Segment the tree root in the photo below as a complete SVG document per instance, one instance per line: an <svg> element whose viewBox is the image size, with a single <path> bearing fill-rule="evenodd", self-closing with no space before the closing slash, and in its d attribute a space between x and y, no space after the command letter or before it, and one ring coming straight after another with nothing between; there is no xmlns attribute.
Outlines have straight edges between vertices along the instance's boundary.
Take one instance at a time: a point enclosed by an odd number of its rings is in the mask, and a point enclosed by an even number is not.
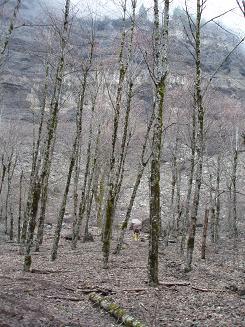
<svg viewBox="0 0 245 327"><path fill-rule="evenodd" d="M126 311L118 305L109 301L105 298L95 293L91 293L89 297L90 300L97 305L101 307L110 314L123 324L128 327L146 327L143 324L132 316L126 313Z"/></svg>

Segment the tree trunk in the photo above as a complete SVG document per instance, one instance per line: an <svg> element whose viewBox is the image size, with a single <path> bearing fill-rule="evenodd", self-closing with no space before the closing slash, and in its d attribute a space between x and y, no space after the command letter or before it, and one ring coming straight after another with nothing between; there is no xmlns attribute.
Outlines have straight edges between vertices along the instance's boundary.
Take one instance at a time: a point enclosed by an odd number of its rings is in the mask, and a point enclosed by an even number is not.
<svg viewBox="0 0 245 327"><path fill-rule="evenodd" d="M12 34L14 29L14 25L19 11L21 6L21 0L17 0L16 3L13 13L12 17L11 17L8 29L3 41L1 46L0 53L0 59L2 62L2 58L7 48Z"/></svg>
<svg viewBox="0 0 245 327"><path fill-rule="evenodd" d="M201 259L205 259L206 249L206 242L208 227L208 220L209 210L207 209L205 209L205 214L204 218L203 231L202 239L201 252Z"/></svg>
<svg viewBox="0 0 245 327"><path fill-rule="evenodd" d="M120 114L123 91L123 86L126 76L131 54L134 30L135 20L135 13L136 5L135 1L132 1L133 17L131 25L131 37L129 45L129 56L125 62L123 55L125 50L126 38L125 28L122 33L120 50L119 57L119 78L117 86L116 103L115 105L114 116L112 138L111 152L109 173L108 194L106 203L105 216L105 222L103 236L103 243L102 247L103 257L103 268L107 269L109 259L112 228L114 218L115 208L118 197L118 191L117 193L118 185L115 183L119 181L117 177L120 172L120 164L117 172L115 167L116 155L115 150L118 137L118 131ZM126 18L126 0L123 9L124 15L123 19L123 23L125 24ZM123 158L122 149L121 154Z"/></svg>
<svg viewBox="0 0 245 327"><path fill-rule="evenodd" d="M163 120L163 108L165 93L165 87L168 70L167 63L168 41L169 8L169 0L164 0L164 14L163 37L159 20L159 13L158 0L154 0L154 51L153 55L156 67L155 86L155 117L153 127L152 157L151 161L150 184L150 227L149 242L148 265L148 279L150 286L154 286L158 285L158 247L161 223L160 206L160 164L162 148Z"/></svg>
<svg viewBox="0 0 245 327"><path fill-rule="evenodd" d="M216 211L215 217L214 236L214 240L216 243L219 239L220 220L220 177L221 171L220 173L221 160L221 156L219 153L217 160L217 171L216 180L215 199L215 213Z"/></svg>
<svg viewBox="0 0 245 327"><path fill-rule="evenodd" d="M202 180L203 159L204 137L203 139L204 123L204 111L202 95L201 88L201 55L200 51L201 45L200 29L202 12L203 8L203 3L201 6L200 0L197 0L196 24L195 27L196 32L195 35L195 50L196 60L195 64L196 68L195 85L195 100L197 112L198 127L197 132L197 141L196 150L197 156L196 163L197 169L196 167L195 187L192 207L191 214L191 219L187 244L186 267L186 271L190 271L192 263L193 257L194 245L195 241L196 227L197 216L199 204L200 192Z"/></svg>
<svg viewBox="0 0 245 327"><path fill-rule="evenodd" d="M26 245L26 250L24 264L24 271L30 270L29 263L31 266L31 260L27 260L30 254L32 242L33 242L34 231L36 223L36 218L40 196L41 188L45 183L45 187L48 187L48 180L49 178L53 152L54 148L55 138L58 120L58 115L60 107L60 99L61 91L63 83L64 76L65 62L65 51L67 43L68 32L69 28L69 22L70 0L66 0L65 5L64 17L63 26L61 33L61 52L58 63L55 77L55 81L53 93L50 106L50 116L47 127L48 129L47 135L45 143L45 148L42 169L40 177L38 175L37 169L34 169L34 175L33 188L32 185L32 180L30 187L31 190L30 195L31 200L28 205L30 204L33 206L28 207L27 216L27 222L29 223L27 240Z"/></svg>
<svg viewBox="0 0 245 327"><path fill-rule="evenodd" d="M124 221L122 225L120 234L116 248L114 252L114 254L119 254L122 248L122 246L125 234L128 226L129 220L131 216L131 212L133 208L134 203L141 180L142 176L143 176L144 170L150 158L147 160L145 160L145 153L147 145L147 143L149 139L150 129L151 131L154 115L152 115L148 125L146 134L144 140L143 147L142 145L141 161L138 166L137 175L134 185L130 200Z"/></svg>
<svg viewBox="0 0 245 327"><path fill-rule="evenodd" d="M190 169L188 181L188 187L185 204L185 210L183 220L182 230L181 247L180 249L182 254L184 254L184 250L186 245L186 239L190 223L189 215L190 209L190 205L192 192L194 175L195 167L195 163L196 143L196 118L195 107L193 107L192 114L192 129L191 146L191 150Z"/></svg>
<svg viewBox="0 0 245 327"><path fill-rule="evenodd" d="M17 236L17 243L20 243L21 229L22 213L22 193L23 175L23 171L21 171L19 186L19 206L18 219Z"/></svg>
<svg viewBox="0 0 245 327"><path fill-rule="evenodd" d="M236 149L234 151L233 161L232 174L232 234L234 235L232 235L235 239L238 237L237 218L237 187L236 189L237 173L238 155L238 151L237 146Z"/></svg>

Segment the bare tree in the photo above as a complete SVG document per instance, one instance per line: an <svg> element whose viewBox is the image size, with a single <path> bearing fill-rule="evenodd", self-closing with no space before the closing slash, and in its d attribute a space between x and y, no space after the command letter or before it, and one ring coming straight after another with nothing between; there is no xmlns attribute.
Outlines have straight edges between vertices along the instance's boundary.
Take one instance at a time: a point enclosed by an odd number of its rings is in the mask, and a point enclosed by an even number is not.
<svg viewBox="0 0 245 327"><path fill-rule="evenodd" d="M193 202L191 212L191 218L188 238L187 241L187 250L186 265L186 269L188 272L191 268L194 247L196 228L196 223L199 204L200 192L202 180L203 159L204 143L204 112L203 99L201 85L201 22L202 14L204 7L206 1L197 0L196 5L196 16L195 31L195 35L193 34L195 45L194 44L195 58L195 70L196 68L195 77L195 106L197 114L197 126L196 149L197 156L196 159L195 188L194 189Z"/></svg>
<svg viewBox="0 0 245 327"><path fill-rule="evenodd" d="M52 97L50 105L50 116L47 127L47 136L45 142L45 147L40 177L38 175L38 171L35 171L34 176L35 176L34 181L30 186L32 191L31 192L31 204L29 207L29 212L27 213L28 219L28 230L26 242L26 247L24 263L24 271L29 271L31 266L31 258L30 254L31 250L36 222L36 218L38 209L38 203L39 203L41 187L47 192L47 188L51 165L52 156L54 147L55 135L57 127L58 119L58 115L60 107L60 99L61 91L64 79L65 59L67 43L68 42L69 26L70 0L66 0L65 7L63 25L61 33L61 51L57 66L56 74L54 83L54 87Z"/></svg>
<svg viewBox="0 0 245 327"><path fill-rule="evenodd" d="M116 167L116 146L118 139L118 133L120 114L122 103L123 87L131 58L132 47L135 25L135 20L136 0L131 1L132 6L131 35L128 47L128 55L125 60L124 55L126 44L126 33L125 26L122 33L119 57L119 75L117 87L116 100L114 108L114 114L112 138L110 162L109 173L108 194L106 202L105 215L105 223L103 235L103 244L102 248L103 256L103 267L108 268L110 249L113 220L114 217L116 204L120 188L122 177L123 167L125 160L126 141L125 136L121 144L121 153L118 167ZM127 2L124 0L123 7L123 21L125 25L127 7ZM127 116L126 116L124 132L124 136L127 134Z"/></svg>
<svg viewBox="0 0 245 327"><path fill-rule="evenodd" d="M5 35L1 41L0 54L0 63L3 59L3 57L4 53L5 53L10 41L10 39L14 30L14 26L18 13L20 9L22 0L16 0L16 4L11 18L9 24L8 29Z"/></svg>
<svg viewBox="0 0 245 327"><path fill-rule="evenodd" d="M148 281L151 286L156 286L158 283L158 247L160 231L160 224L161 220L160 213L160 164L162 148L163 120L163 114L164 100L166 89L166 81L168 73L168 66L167 62L168 58L168 37L169 15L169 8L170 0L164 0L164 15L163 30L160 24L159 0L154 0L154 17L153 52L153 57L155 68L153 80L155 88L155 98L154 111L155 115L153 125L152 156L151 161L150 184L150 226L149 243L148 266Z"/></svg>

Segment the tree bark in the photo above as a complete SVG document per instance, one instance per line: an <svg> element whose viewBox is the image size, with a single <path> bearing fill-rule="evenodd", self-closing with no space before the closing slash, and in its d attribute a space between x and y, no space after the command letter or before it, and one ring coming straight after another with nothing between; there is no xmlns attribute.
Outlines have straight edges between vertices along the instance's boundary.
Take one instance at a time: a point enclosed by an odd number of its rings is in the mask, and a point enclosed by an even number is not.
<svg viewBox="0 0 245 327"><path fill-rule="evenodd" d="M207 209L205 209L204 221L203 228L202 242L201 249L201 259L205 259L206 251L206 242L208 227L208 220L209 210Z"/></svg>
<svg viewBox="0 0 245 327"><path fill-rule="evenodd" d="M150 287L158 285L158 247L161 223L160 206L160 164L162 148L163 120L163 109L165 93L166 81L168 70L167 62L168 42L169 9L169 0L164 0L164 13L163 36L162 35L159 18L159 7L158 0L154 0L154 51L153 56L156 67L155 86L155 117L153 127L152 156L151 162L150 183L150 227L149 242L148 265L148 279Z"/></svg>
<svg viewBox="0 0 245 327"><path fill-rule="evenodd" d="M138 166L137 175L134 185L129 204L127 210L125 218L123 222L120 234L116 248L114 252L114 254L119 254L121 251L124 238L128 225L130 217L131 217L131 212L133 208L134 203L141 180L142 177L146 166L150 158L147 160L145 160L145 155L148 139L149 141L149 136L152 126L154 115L152 115L148 125L147 130L142 148L141 159L139 160L141 160Z"/></svg>
<svg viewBox="0 0 245 327"><path fill-rule="evenodd" d="M109 259L112 228L114 218L115 208L118 196L117 190L118 186L115 181L115 178L118 182L118 170L120 172L120 164L117 171L115 166L116 156L115 150L118 137L118 130L122 99L123 91L123 87L130 60L134 32L135 20L135 16L136 2L132 0L133 17L131 25L131 38L129 44L129 56L125 61L123 56L124 54L126 42L126 38L125 27L122 33L120 49L119 58L119 77L117 86L116 103L115 105L112 138L111 152L109 173L108 194L106 203L105 216L105 222L103 234L103 243L102 247L103 257L103 268L107 269ZM123 5L123 10L124 14L123 18L123 22L125 25L126 17L126 9L127 11L126 2ZM124 155L121 153L122 157Z"/></svg>
<svg viewBox="0 0 245 327"><path fill-rule="evenodd" d="M195 101L197 113L198 128L197 129L197 139L196 150L197 156L196 163L197 169L196 167L195 185L191 215L191 219L187 243L186 266L186 271L190 271L192 263L193 257L194 245L195 241L196 227L197 216L199 204L200 192L202 180L203 160L204 136L203 138L204 126L204 111L202 95L201 86L201 38L200 34L201 28L201 19L203 7L201 4L200 0L197 0L196 22L195 27L195 64L196 68L195 83Z"/></svg>
<svg viewBox="0 0 245 327"><path fill-rule="evenodd" d="M67 44L68 33L69 27L69 22L70 0L66 0L65 5L64 15L63 26L61 33L61 53L58 62L56 71L54 88L51 101L50 108L50 116L47 127L48 131L45 143L45 148L43 161L42 166L41 174L39 177L36 168L33 174L34 178L33 187L31 180L30 190L31 188L30 196L27 213L28 233L26 245L26 250L24 264L24 271L30 270L31 260L26 260L30 255L31 247L33 239L36 222L36 218L40 196L41 188L45 183L45 187L47 187L49 178L53 152L54 148L55 138L58 120L58 115L60 107L60 99L61 91L63 83L64 76L65 62L65 51ZM29 267L27 263L30 263Z"/></svg>

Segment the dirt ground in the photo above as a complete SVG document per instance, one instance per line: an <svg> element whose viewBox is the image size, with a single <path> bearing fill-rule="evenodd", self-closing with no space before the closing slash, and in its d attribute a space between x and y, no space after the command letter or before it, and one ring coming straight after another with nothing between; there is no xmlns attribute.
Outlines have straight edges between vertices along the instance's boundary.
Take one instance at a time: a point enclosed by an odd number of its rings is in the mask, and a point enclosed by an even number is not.
<svg viewBox="0 0 245 327"><path fill-rule="evenodd" d="M155 289L148 287L147 282L147 251L148 243L133 241L130 232L127 235L125 248L120 256L111 255L110 270L102 270L101 244L99 235L95 235L95 242L80 244L75 252L70 249L70 242L62 238L60 245L58 259L53 263L49 259L52 237L52 231L50 231L40 253L33 253L33 273L22 273L22 265L23 257L18 254L18 247L16 243L0 241L0 327L34 326L93 327L109 327L121 325L115 319L89 301L89 293L93 290L107 294L110 299L119 304L139 320L147 326L217 326L245 326L245 297L242 292L245 288L245 241L241 241L236 251L231 241L223 238L219 245L210 249L210 244L208 245L206 261L200 259L200 245L197 241L193 271L189 273L183 273L183 261L177 250L176 244L170 244L168 248L160 250L160 278L162 285ZM177 285L185 281L185 285ZM165 283L177 284L171 286Z"/></svg>

